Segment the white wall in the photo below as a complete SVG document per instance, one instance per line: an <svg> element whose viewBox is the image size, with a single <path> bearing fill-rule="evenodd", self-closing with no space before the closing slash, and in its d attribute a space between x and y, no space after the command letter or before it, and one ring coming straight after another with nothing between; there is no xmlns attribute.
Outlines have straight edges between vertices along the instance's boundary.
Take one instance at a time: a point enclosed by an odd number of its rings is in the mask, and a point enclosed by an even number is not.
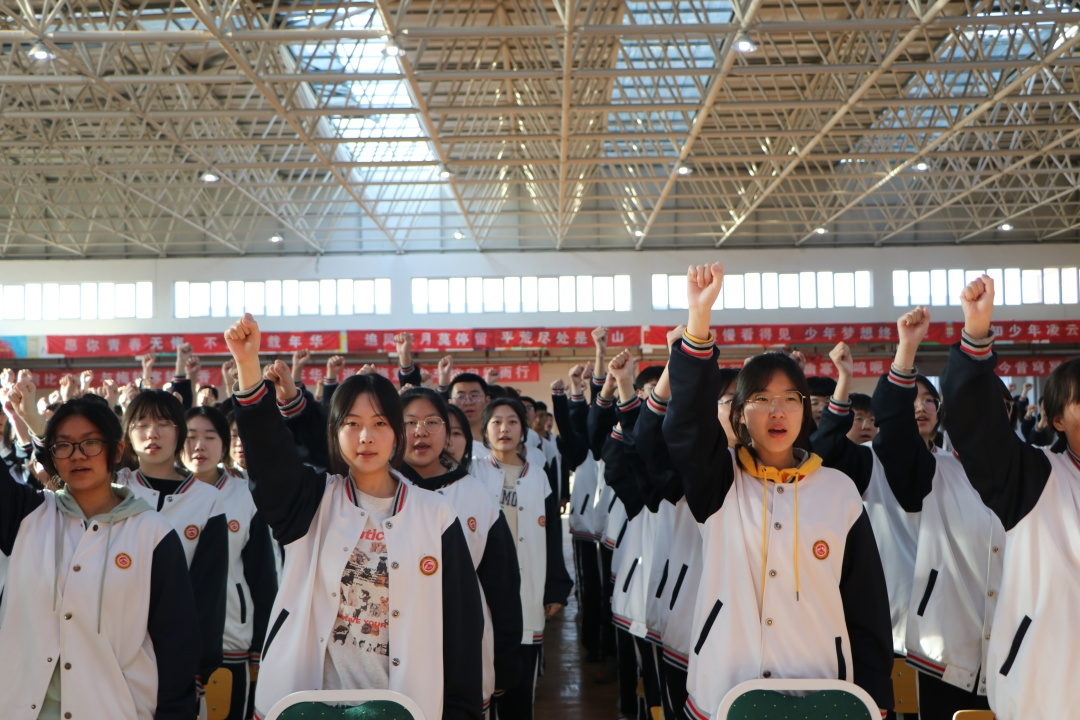
<svg viewBox="0 0 1080 720"><path fill-rule="evenodd" d="M173 319L172 314L173 281L351 278L392 277L392 315L328 317L311 316L268 318L261 323L269 330L314 329L318 330L501 327L543 327L611 325L673 325L685 319L685 311L652 311L650 276L654 273L681 274L688 264L721 259L732 272L824 270L872 270L874 274L874 308L817 310L729 310L718 314L718 322L734 324L762 324L832 322L887 322L896 319L899 310L892 306L891 272L895 269L1010 267L1030 268L1076 266L1080 261L1080 249L1075 245L1017 245L914 248L810 249L612 252L463 253L236 259L217 258L114 261L0 261L0 283L153 281L155 289L154 319L148 320L2 322L0 335L219 332L228 322L223 318ZM411 277L554 275L604 275L631 274L633 295L631 312L414 315L411 310ZM1000 319L1080 319L1080 309L1077 305L1000 307ZM933 309L935 320L961 319L959 307Z"/></svg>

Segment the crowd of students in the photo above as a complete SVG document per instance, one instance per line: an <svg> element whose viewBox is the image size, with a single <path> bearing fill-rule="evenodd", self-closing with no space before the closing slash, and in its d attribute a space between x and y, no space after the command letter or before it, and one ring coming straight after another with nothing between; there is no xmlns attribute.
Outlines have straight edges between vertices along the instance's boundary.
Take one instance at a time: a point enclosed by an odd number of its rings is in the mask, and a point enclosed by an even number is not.
<svg viewBox="0 0 1080 720"><path fill-rule="evenodd" d="M847 680L865 689L885 717L893 710L893 660L903 658L918 671L920 718L944 720L960 709L991 708L1001 720L1067 717L1080 696L1060 674L1072 658L1072 606L1080 596L1080 358L1064 363L1051 374L1038 404L1016 397L993 372L993 281L984 275L963 290L964 331L936 388L914 362L931 317L922 306L900 316L895 360L870 397L850 392L854 362L844 342L831 351L839 379L805 378L799 353L765 352L735 370L719 368L710 312L724 281L721 264L688 269L688 321L668 334L668 362L640 369L628 349L608 356L606 329L594 330L595 357L552 384L548 403L471 373L455 373L449 355L427 373L413 361L410 334L397 335L398 387L367 367L343 380L344 358L328 358L326 378L310 391L299 380L309 352L262 366L258 322L248 314L226 329L225 387L193 387L200 361L181 345L168 389L151 388L152 355L143 358L143 387L94 386L92 373L62 379L58 397L39 398L30 371L3 371L0 448L0 718L187 718L206 713L203 684L220 667L232 674L231 719L260 718L294 690L363 688L396 690L414 699L428 718L532 720L546 622L577 595L579 637L587 661L620 687L613 718L711 719L726 692L744 680L810 678ZM563 514L573 543L573 580L562 558Z"/></svg>

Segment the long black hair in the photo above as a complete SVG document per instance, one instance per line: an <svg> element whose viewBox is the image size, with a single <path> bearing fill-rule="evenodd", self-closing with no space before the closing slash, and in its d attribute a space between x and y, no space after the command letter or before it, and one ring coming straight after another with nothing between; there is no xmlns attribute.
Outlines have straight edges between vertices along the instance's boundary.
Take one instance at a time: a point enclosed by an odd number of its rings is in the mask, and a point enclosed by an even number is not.
<svg viewBox="0 0 1080 720"><path fill-rule="evenodd" d="M364 394L371 394L375 408L387 419L395 435L395 445L390 464L395 469L400 466L405 450L406 441L402 403L397 391L389 380L377 374L356 374L342 382L332 396L327 423L327 438L331 470L334 474L349 475L349 467L343 457L338 435L357 398Z"/></svg>
<svg viewBox="0 0 1080 720"><path fill-rule="evenodd" d="M1068 405L1080 403L1080 358L1073 358L1054 369L1050 375L1042 395L1042 404L1046 419L1053 429L1054 420L1064 415L1065 410ZM1051 451L1057 453L1064 452L1068 447L1068 440L1064 432L1054 428L1055 439L1051 446Z"/></svg>
<svg viewBox="0 0 1080 720"><path fill-rule="evenodd" d="M227 468L232 466L231 449L231 432L229 419L218 408L211 406L197 406L188 409L185 415L185 429L187 422L196 417L203 417L210 421L215 431L221 439L223 447L223 456L219 461Z"/></svg>
<svg viewBox="0 0 1080 720"><path fill-rule="evenodd" d="M441 395L429 388L421 387L412 387L403 391L400 396L403 412L413 402L417 400L427 400L434 408L437 415L443 420L447 439L449 439L451 430L448 405ZM458 464L444 445L440 452L440 459L445 467L453 467Z"/></svg>
<svg viewBox="0 0 1080 720"><path fill-rule="evenodd" d="M446 405L449 414L455 418L464 437L466 442L464 450L459 465L465 468L470 468L472 463L472 456L473 440L471 426L463 410L455 405L451 404ZM448 423L448 437L452 435L452 429Z"/></svg>
<svg viewBox="0 0 1080 720"><path fill-rule="evenodd" d="M517 454L525 461L525 450L529 429L526 423L526 412L522 403L515 399L507 398L495 398L488 404L483 413L481 425L484 445L490 448L491 444L487 434L487 427L496 409L505 406L511 408L519 418L522 429L522 433Z"/></svg>

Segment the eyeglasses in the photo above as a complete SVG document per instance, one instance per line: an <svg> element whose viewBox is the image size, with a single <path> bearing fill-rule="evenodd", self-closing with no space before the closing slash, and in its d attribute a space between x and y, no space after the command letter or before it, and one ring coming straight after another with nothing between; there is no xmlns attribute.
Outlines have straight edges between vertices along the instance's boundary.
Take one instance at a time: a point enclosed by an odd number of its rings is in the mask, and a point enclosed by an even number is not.
<svg viewBox="0 0 1080 720"><path fill-rule="evenodd" d="M936 411L939 407L940 404L938 399L931 397L927 397L920 399L916 399L915 404L916 408L921 404L927 411Z"/></svg>
<svg viewBox="0 0 1080 720"><path fill-rule="evenodd" d="M772 396L762 393L756 393L751 395L747 402L748 405L761 410L770 409L774 403L778 403L781 408L786 411L791 411L803 408L804 396L800 393L796 391L791 391Z"/></svg>
<svg viewBox="0 0 1080 720"><path fill-rule="evenodd" d="M407 432L415 432L421 425L428 432L436 432L444 425L444 421L440 418L432 417L421 420L406 420L404 424Z"/></svg>
<svg viewBox="0 0 1080 720"><path fill-rule="evenodd" d="M146 434L152 429L159 433L163 433L176 429L176 424L162 421L153 423L143 422L130 425L132 431L142 434Z"/></svg>
<svg viewBox="0 0 1080 720"><path fill-rule="evenodd" d="M62 442L52 444L49 448L50 454L57 459L66 459L72 457L76 449L80 450L85 457L94 457L101 454L105 445L105 441L98 439L87 439L76 443Z"/></svg>
<svg viewBox="0 0 1080 720"><path fill-rule="evenodd" d="M463 401L474 402L479 402L484 396L483 392L475 391L474 392L457 394L453 396L452 400L459 403Z"/></svg>

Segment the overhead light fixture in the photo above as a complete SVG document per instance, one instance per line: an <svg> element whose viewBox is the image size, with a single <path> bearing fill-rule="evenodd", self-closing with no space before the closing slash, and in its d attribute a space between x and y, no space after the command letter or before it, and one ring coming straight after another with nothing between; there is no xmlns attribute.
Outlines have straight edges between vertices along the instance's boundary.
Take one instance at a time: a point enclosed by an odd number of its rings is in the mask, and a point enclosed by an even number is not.
<svg viewBox="0 0 1080 720"><path fill-rule="evenodd" d="M817 235L823 235L827 233L828 232L826 228L824 227L817 227L813 232Z"/></svg>
<svg viewBox="0 0 1080 720"><path fill-rule="evenodd" d="M464 239L465 235L462 231L455 231L454 234L454 238L458 240Z"/></svg>
<svg viewBox="0 0 1080 720"><path fill-rule="evenodd" d="M639 238L644 236L645 232L644 231L639 229L634 231L634 236Z"/></svg>
<svg viewBox="0 0 1080 720"><path fill-rule="evenodd" d="M740 53L752 53L758 50L758 45L747 35L745 33L741 33L734 41L734 49Z"/></svg>
<svg viewBox="0 0 1080 720"><path fill-rule="evenodd" d="M446 180L451 178L454 176L454 172L449 169L444 167L440 172L440 178Z"/></svg>
<svg viewBox="0 0 1080 720"><path fill-rule="evenodd" d="M220 180L220 176L212 171L204 171L200 176L200 180L205 183L215 183Z"/></svg>
<svg viewBox="0 0 1080 720"><path fill-rule="evenodd" d="M402 48L392 41L388 41L382 51L383 54L390 57L396 57L403 54Z"/></svg>
<svg viewBox="0 0 1080 720"><path fill-rule="evenodd" d="M925 171L929 169L929 164L925 162L921 161L913 166L915 170L921 172Z"/></svg>
<svg viewBox="0 0 1080 720"><path fill-rule="evenodd" d="M283 242L283 238L281 235L274 233L269 239L270 242L275 244Z"/></svg>
<svg viewBox="0 0 1080 720"><path fill-rule="evenodd" d="M677 174L685 176L691 174L694 169L686 165L679 165L676 171Z"/></svg>
<svg viewBox="0 0 1080 720"><path fill-rule="evenodd" d="M39 42L32 46L29 52L30 57L36 60L41 61L49 60L54 57L53 53L48 50L43 44Z"/></svg>
<svg viewBox="0 0 1080 720"><path fill-rule="evenodd" d="M1006 232L1011 232L1015 227L1011 224L1006 222L999 226L999 230Z"/></svg>

